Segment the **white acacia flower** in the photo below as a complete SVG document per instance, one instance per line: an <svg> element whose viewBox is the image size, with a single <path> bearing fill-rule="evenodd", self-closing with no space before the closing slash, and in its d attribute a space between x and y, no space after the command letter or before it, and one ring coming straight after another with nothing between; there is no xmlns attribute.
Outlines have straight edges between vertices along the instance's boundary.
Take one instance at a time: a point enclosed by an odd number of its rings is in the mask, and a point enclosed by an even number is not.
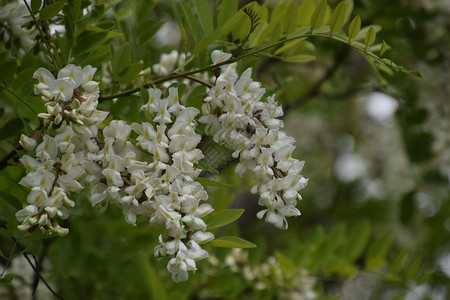
<svg viewBox="0 0 450 300"><path fill-rule="evenodd" d="M232 57L232 54L223 52L224 51L218 50L214 50L211 54L211 59L214 65L220 63L224 62L228 60Z"/></svg>
<svg viewBox="0 0 450 300"><path fill-rule="evenodd" d="M84 77L84 75L81 68L72 64L69 64L62 68L58 73L58 74L57 78L65 81L71 84L72 85L72 89L75 89L80 86L83 81Z"/></svg>
<svg viewBox="0 0 450 300"><path fill-rule="evenodd" d="M34 150L37 144L36 140L27 136L23 134L22 134L20 138L20 142L19 142L22 147L26 150Z"/></svg>

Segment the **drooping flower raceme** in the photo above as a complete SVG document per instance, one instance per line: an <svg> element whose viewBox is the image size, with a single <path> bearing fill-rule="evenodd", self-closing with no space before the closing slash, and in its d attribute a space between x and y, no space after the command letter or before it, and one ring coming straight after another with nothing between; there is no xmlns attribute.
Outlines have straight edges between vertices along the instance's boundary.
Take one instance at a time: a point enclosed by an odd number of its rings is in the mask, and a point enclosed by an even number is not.
<svg viewBox="0 0 450 300"><path fill-rule="evenodd" d="M88 197L93 206L99 206L102 211L112 203L122 208L126 222L135 225L139 216L148 220L151 225L164 225L167 233L159 237L159 243L154 252L157 257L171 256L168 267L175 281L184 281L188 279L188 271L196 271L196 261L208 257L209 253L199 246L213 239L215 235L206 231L207 227L202 218L214 210L204 202L208 196L202 185L195 180L201 171L196 165L203 155L197 146L202 137L194 131L197 125L194 118L199 114L199 110L181 105L178 100L178 89L169 88L169 97L161 99L162 90L149 89L149 102L141 108L149 118L148 122L128 124L120 120L112 120L104 129L99 129L99 125L106 117L108 113L97 110L98 98L98 83L92 80L95 69L89 66L82 68L69 64L59 71L56 79L47 69L39 68L33 76L38 82L35 86L35 92L41 95L48 112L37 115L44 119L44 138L22 136L21 144L27 150L36 152L34 157L24 155L21 160L27 170L27 174L19 183L31 189L27 200L29 205L17 213L17 217L22 223L20 230L31 231L38 227L45 233L65 235L69 230L60 226L56 217L67 218L70 212L65 206L75 206L74 201L70 200L70 194L79 192L86 187L88 191ZM136 143L131 142L130 135L133 130L137 134Z"/></svg>
<svg viewBox="0 0 450 300"><path fill-rule="evenodd" d="M306 186L307 182L301 173L304 162L292 158L291 154L295 148L294 144L295 140L287 135L282 129L284 126L283 121L279 119L283 114L282 108L276 102L273 95L263 99L265 92L260 83L251 79L251 68L247 69L240 77L228 67L226 76L220 76L204 100L202 109L203 115L199 120L206 124L205 133L212 136L216 143L223 144L233 151L233 158L239 158L239 162L236 167L236 173L242 176L247 170L252 171L257 181L256 185L252 187L251 192L260 194L259 205L267 207L257 214L258 218L263 219L279 228L287 229L288 225L286 217L300 215L300 211L296 208L297 202L301 197L298 192ZM217 50L211 56L214 63L226 61L232 56Z"/></svg>
<svg viewBox="0 0 450 300"><path fill-rule="evenodd" d="M9 3L2 7L0 7L0 32L7 34L7 37L2 37L7 39L16 40L20 40L20 45L26 50L30 49L36 42L38 31L33 23L32 18L28 10L23 1L16 1Z"/></svg>
<svg viewBox="0 0 450 300"><path fill-rule="evenodd" d="M190 271L196 271L196 261L210 256L200 245L214 239L203 218L214 210L207 202L209 196L197 179L201 172L197 165L204 155L198 147L202 137L197 132L197 118L205 124L205 134L211 135L216 143L223 144L233 151L233 157L240 159L235 171L241 176L247 170L252 171L257 181L251 192L260 194L259 204L265 207L257 216L281 228L287 229L286 217L301 215L296 206L299 192L308 182L301 174L303 163L291 157L295 141L282 130L284 123L279 119L284 113L272 96L264 98L265 90L251 79L251 68L238 77L232 64L223 72L205 97L201 116L198 109L181 105L177 88L171 87L164 99L162 90L154 88L148 89L148 102L140 108L148 119L144 122L129 124L121 120L113 120L102 129L98 126L107 118L107 112L97 110L99 91L98 83L92 79L97 70L89 65L83 68L69 64L58 72L56 78L46 69L40 68L33 74L36 81L34 92L42 96L47 112L37 115L44 120L42 129L31 137L22 135L20 142L24 149L34 154L22 156L21 161L28 173L19 183L31 190L27 198L28 205L16 214L22 230L31 232L38 228L48 234L67 235L68 229L59 225L59 219L66 219L70 213L68 208L75 205L70 195L87 188L88 198L92 205L105 210L111 203L122 208L126 223L136 225L138 217L148 220L150 225L165 226L165 233L159 236L154 252L156 257L170 257L167 267L174 281L186 281ZM212 57L215 63L227 61L231 54L214 51Z"/></svg>
<svg viewBox="0 0 450 300"><path fill-rule="evenodd" d="M44 129L46 133L42 138L38 134L32 138L22 135L20 143L27 150L34 150L34 157L26 155L20 159L27 170L27 174L19 183L31 190L27 198L28 206L16 213L17 219L23 223L18 227L25 231L32 231L38 227L44 232L51 234L66 235L69 231L58 224L57 217L64 219L68 217L69 213L67 206L71 207L76 204L68 197L72 193L79 193L83 188L83 179L86 172L83 165L90 164L89 153L97 153L100 149L96 139L99 125L106 117L108 113L96 110L99 96L98 83L91 80L96 70L89 66L83 69L73 65L69 65L60 70L56 79L48 70L41 68L34 73L34 78L39 81L35 86L35 93L41 95L48 112L37 115L44 119Z"/></svg>

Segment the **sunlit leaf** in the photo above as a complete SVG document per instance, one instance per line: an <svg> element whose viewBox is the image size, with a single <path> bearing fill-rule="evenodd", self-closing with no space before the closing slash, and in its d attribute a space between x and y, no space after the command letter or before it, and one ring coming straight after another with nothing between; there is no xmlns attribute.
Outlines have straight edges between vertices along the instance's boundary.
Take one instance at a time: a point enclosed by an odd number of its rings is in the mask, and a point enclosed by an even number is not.
<svg viewBox="0 0 450 300"><path fill-rule="evenodd" d="M367 32L365 37L365 41L366 49L374 43L376 38L376 32L374 28L372 27L370 27L370 28Z"/></svg>
<svg viewBox="0 0 450 300"><path fill-rule="evenodd" d="M192 12L190 7L183 1L179 2L180 5L183 13L190 29L193 34L195 41L199 41L203 35L202 34L200 26L198 22L197 23L197 19Z"/></svg>
<svg viewBox="0 0 450 300"><path fill-rule="evenodd" d="M216 247L233 248L253 248L257 247L256 245L250 242L238 237L232 236L225 236L218 238L210 242L211 245Z"/></svg>
<svg viewBox="0 0 450 300"><path fill-rule="evenodd" d="M312 16L311 17L311 26L312 30L314 30L322 26L326 23L327 8L327 4L326 0L321 0L315 10Z"/></svg>
<svg viewBox="0 0 450 300"><path fill-rule="evenodd" d="M294 32L297 27L298 21L298 9L299 9L298 5L296 1L291 1L287 9L285 10L284 14L283 23L282 21L283 28L287 35L293 32Z"/></svg>
<svg viewBox="0 0 450 300"><path fill-rule="evenodd" d="M198 177L196 180L204 186L213 186L228 187L232 187L232 185L225 183L209 179L208 178Z"/></svg>
<svg viewBox="0 0 450 300"><path fill-rule="evenodd" d="M337 31L341 29L344 25L345 23L345 19L347 12L346 12L348 5L346 1L343 1L336 7L332 14L330 18L330 22L329 27L330 25L330 30L332 33Z"/></svg>
<svg viewBox="0 0 450 300"><path fill-rule="evenodd" d="M307 38L300 38L298 39L297 39L287 42L281 47L274 52L274 55L278 55L283 53L292 48Z"/></svg>
<svg viewBox="0 0 450 300"><path fill-rule="evenodd" d="M226 209L224 210L218 211L213 212L210 214L204 217L203 219L207 225L207 229L209 230L224 226L229 224L235 221L242 215L245 210L243 209Z"/></svg>
<svg viewBox="0 0 450 300"><path fill-rule="evenodd" d="M311 18L315 10L316 5L314 0L305 0L304 2L303 0L299 8L299 18L298 25L301 26L307 26L311 25Z"/></svg>
<svg viewBox="0 0 450 300"><path fill-rule="evenodd" d="M218 16L217 26L219 27L226 23L237 11L238 7L238 1L236 0L225 0L227 1L222 1L222 4L219 11Z"/></svg>
<svg viewBox="0 0 450 300"><path fill-rule="evenodd" d="M204 0L193 0L194 7L201 26L205 34L209 34L212 33L213 29L213 25L212 16L208 3L208 1Z"/></svg>
<svg viewBox="0 0 450 300"><path fill-rule="evenodd" d="M350 43L352 43L356 38L357 37L361 27L361 19L359 15L357 15L352 21L349 26L348 32L349 42Z"/></svg>
<svg viewBox="0 0 450 300"><path fill-rule="evenodd" d="M382 56L385 52L386 50L390 49L390 47L383 39L382 44L380 50L380 56Z"/></svg>

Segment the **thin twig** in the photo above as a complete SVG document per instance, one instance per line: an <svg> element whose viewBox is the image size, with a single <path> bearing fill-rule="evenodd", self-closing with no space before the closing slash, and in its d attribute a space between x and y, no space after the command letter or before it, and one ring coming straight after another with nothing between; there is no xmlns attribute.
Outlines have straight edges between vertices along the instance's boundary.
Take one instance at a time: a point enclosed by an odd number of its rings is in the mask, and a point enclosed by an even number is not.
<svg viewBox="0 0 450 300"><path fill-rule="evenodd" d="M29 264L36 273L39 274L39 278L44 284L47 288L53 295L59 299L64 300L63 298L56 293L46 281L43 277L38 271L37 269L33 264L28 256L28 253L23 253L24 257L25 257Z"/></svg>
<svg viewBox="0 0 450 300"><path fill-rule="evenodd" d="M33 111L34 114L38 115L38 113L27 103L21 98L12 91L9 88L2 84L3 85L1 85L4 90L8 92L16 98L21 102L27 106L31 111Z"/></svg>
<svg viewBox="0 0 450 300"><path fill-rule="evenodd" d="M60 70L55 59L53 55L52 56L52 52L45 35L44 34L33 13L30 6L29 5L26 0L23 0L34 22L40 33L41 39L43 40L51 59L51 60L55 67L56 71Z"/></svg>
<svg viewBox="0 0 450 300"><path fill-rule="evenodd" d="M195 77L188 75L184 76L184 77L190 80L201 84L209 88L211 88L215 85L212 84ZM174 73L172 74L176 74L178 73Z"/></svg>
<svg viewBox="0 0 450 300"><path fill-rule="evenodd" d="M334 63L325 73L309 90L309 91L302 95L293 103L288 104L284 106L284 114L296 107L300 105L318 95L323 84L334 75L344 61L346 56L348 53L348 47L343 47L335 56Z"/></svg>
<svg viewBox="0 0 450 300"><path fill-rule="evenodd" d="M10 159L16 155L17 151L22 149L22 146L20 145L16 145L14 149L10 151L10 152L0 159L0 170L5 168L6 167L7 167L9 159Z"/></svg>

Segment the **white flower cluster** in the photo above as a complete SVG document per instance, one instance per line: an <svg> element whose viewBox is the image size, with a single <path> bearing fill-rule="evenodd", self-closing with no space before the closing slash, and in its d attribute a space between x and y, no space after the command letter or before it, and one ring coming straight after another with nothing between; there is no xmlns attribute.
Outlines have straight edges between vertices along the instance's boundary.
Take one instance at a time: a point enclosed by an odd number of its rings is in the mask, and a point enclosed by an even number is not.
<svg viewBox="0 0 450 300"><path fill-rule="evenodd" d="M200 121L206 124L205 133L212 136L216 143L223 144L234 151L232 157L241 159L236 168L236 173L242 176L247 170L251 170L256 177L257 183L250 191L260 194L259 205L268 207L257 214L260 219L265 216L265 220L279 228L287 229L288 225L286 217L300 215L300 211L296 207L297 199L302 199L298 192L306 186L307 180L301 174L304 162L290 157L294 149L294 138L290 137L282 130L284 126L283 121L279 119L283 114L282 108L278 106L273 95L262 101L265 90L259 82L254 82L251 78L251 67L239 77L228 69L225 76L220 76L204 100ZM212 52L212 59L214 64L225 61L232 56L217 50Z"/></svg>
<svg viewBox="0 0 450 300"><path fill-rule="evenodd" d="M173 50L168 54L162 54L159 63L152 66L153 70L156 74L161 76L168 75L177 67L175 66L180 66L184 64L186 58L186 54L184 53L179 54L177 50Z"/></svg>
<svg viewBox="0 0 450 300"><path fill-rule="evenodd" d="M171 87L164 99L161 89L148 89L148 103L140 107L147 118L147 122L129 124L120 120L112 120L103 130L98 127L109 113L97 110L100 86L93 79L96 69L90 66L83 68L69 64L59 71L56 79L48 70L41 68L35 72L35 93L40 94L48 112L37 115L44 119L44 128L31 138L22 134L21 144L25 150L34 151L34 157L26 155L20 158L28 173L19 183L32 190L27 199L28 205L16 214L22 230L31 232L38 228L48 234L67 235L68 229L60 226L56 218L67 218L70 212L67 208L76 205L68 196L87 187L90 203L104 211L111 203L122 208L126 222L135 225L139 216L149 221L150 225L162 225L166 229L154 251L156 257L171 256L167 267L174 281L186 281L190 271L196 271L196 261L210 256L200 245L215 239L202 218L213 211L212 206L203 202L208 199L208 195L201 184L196 180L201 172L196 166L204 156L198 146L202 136L196 133L198 109L180 104L177 88ZM207 124L205 131L218 143L224 144L234 151L233 156L241 159L235 170L240 176L248 169L256 175L257 183L251 190L260 194L259 204L268 207L257 214L280 228L287 228L286 217L301 214L295 206L299 197L298 191L306 185L307 180L300 174L303 163L291 157L294 140L282 131L283 122L277 118L284 114L272 96L261 102L265 90L250 78L251 72L250 68L239 78L231 66L217 81L204 100L203 115L199 120ZM231 55L213 51L214 63L226 61Z"/></svg>
<svg viewBox="0 0 450 300"><path fill-rule="evenodd" d="M10 36L9 37L11 40L16 39L20 40L21 46L27 49L31 48L36 42L36 38L38 34L36 27L32 23L33 21L28 10L23 2L24 1L16 1L8 4L0 8L0 28L4 27L8 30L0 30L0 31L9 32Z"/></svg>
<svg viewBox="0 0 450 300"><path fill-rule="evenodd" d="M47 108L48 113L38 115L45 120L44 128L46 132L42 139L39 133L32 138L22 135L20 142L24 149L35 152L35 158L25 155L20 160L27 170L27 174L19 183L32 190L26 199L29 205L15 214L22 223L19 228L25 231L32 231L38 227L44 232L63 236L68 233L68 229L61 227L56 219L57 216L64 219L70 214L66 207L76 205L69 197L70 193L79 193L83 188L84 166L91 163L88 159L88 153L96 153L100 150L95 138L98 132L98 126L107 116L107 112L97 111L98 95L98 83L91 81L96 69L89 66L83 69L70 64L58 72L58 79L55 79L51 73L45 69L41 68L36 71L34 76L39 82L35 87L35 92L41 94Z"/></svg>
<svg viewBox="0 0 450 300"><path fill-rule="evenodd" d="M194 132L197 124L194 119L200 111L181 105L178 100L178 90L170 87L168 98L161 99L162 91L158 89L149 89L149 102L141 108L148 117L150 122L128 124L120 120L113 120L101 131L98 126L106 117L108 113L97 110L98 98L98 83L92 80L96 69L88 66L83 69L70 64L59 71L56 80L48 70L39 68L33 76L39 81L34 90L41 95L48 111L38 115L45 120L43 141L36 147L38 137L32 138L22 135L21 144L27 150L35 150L35 158L25 155L21 160L29 173L19 183L31 189L27 200L29 205L15 215L23 222L19 229L32 232L36 227L49 234L67 235L68 229L60 227L55 217L67 218L70 212L65 208L76 204L67 196L88 188L88 197L93 206L100 206L103 211L111 203L122 208L126 222L136 225L138 215L148 219L151 225L163 225L166 229L166 237L160 236L155 252L156 257L172 256L167 266L175 281L184 281L188 279L188 271L196 271L196 261L208 257L208 253L199 246L214 239L214 235L206 230L206 223L201 219L214 210L210 205L201 202L207 200L208 196L202 185L195 180L202 170L195 167L204 154L197 147L202 137ZM136 147L131 141L130 135L133 130L137 134Z"/></svg>
<svg viewBox="0 0 450 300"><path fill-rule="evenodd" d="M184 281L188 279L188 271L196 271L195 261L209 257L208 252L202 249L199 245L210 241L215 238L212 233L206 231L206 225L202 218L214 210L210 205L200 202L207 200L208 196L202 185L195 180L202 170L196 168L195 164L203 157L202 151L196 148L202 137L195 133L196 122L194 118L199 112L196 108L182 106L178 100L178 89L171 87L167 98L161 99L162 92L158 89L149 89L149 102L141 108L151 119L153 123L132 124L133 129L138 133L138 145L152 155L154 160L148 167L152 174L150 181L153 187L153 198L144 202L152 211L150 223L157 225L165 225L167 238L159 237L160 244L154 248L155 256L164 256L169 255L173 257L168 264L168 269L172 274L173 281Z"/></svg>

